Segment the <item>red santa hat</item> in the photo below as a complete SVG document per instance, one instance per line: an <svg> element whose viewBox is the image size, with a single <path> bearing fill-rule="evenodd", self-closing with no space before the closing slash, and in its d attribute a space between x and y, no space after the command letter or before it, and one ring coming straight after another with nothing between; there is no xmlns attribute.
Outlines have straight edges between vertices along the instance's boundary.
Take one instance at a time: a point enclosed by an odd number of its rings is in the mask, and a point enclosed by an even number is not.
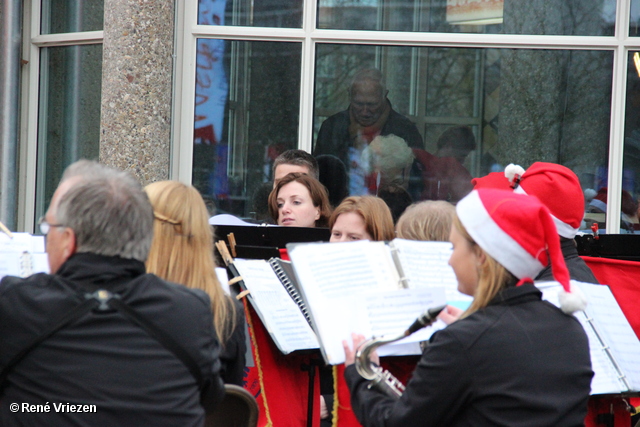
<svg viewBox="0 0 640 427"><path fill-rule="evenodd" d="M488 189L479 189L473 191L456 205L456 212L461 222L474 241L489 255L519 279L532 279L545 267L550 263L554 277L563 287L564 291L559 296L562 310L568 313L583 309L586 305L586 300L576 287L570 286L570 276L564 260L554 222L548 210L537 198L502 190Z"/></svg>
<svg viewBox="0 0 640 427"><path fill-rule="evenodd" d="M566 238L573 239L577 233L584 215L584 198L578 177L568 168L558 164L542 162L535 162L526 171L519 166L511 164L505 169L504 175L497 172L491 173L484 177L471 180L475 188L489 188L504 189L513 188L516 193L535 195L549 210L555 223L559 235Z"/></svg>

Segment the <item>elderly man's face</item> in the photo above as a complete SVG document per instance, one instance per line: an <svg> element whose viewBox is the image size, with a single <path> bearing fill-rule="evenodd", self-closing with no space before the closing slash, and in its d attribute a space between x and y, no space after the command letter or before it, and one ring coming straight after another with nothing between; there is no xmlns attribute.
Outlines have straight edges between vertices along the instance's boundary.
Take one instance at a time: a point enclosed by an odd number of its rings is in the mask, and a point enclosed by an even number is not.
<svg viewBox="0 0 640 427"><path fill-rule="evenodd" d="M351 110L356 120L360 125L365 127L373 125L381 116L385 108L386 96L379 84L371 81L364 81L353 85L351 95Z"/></svg>

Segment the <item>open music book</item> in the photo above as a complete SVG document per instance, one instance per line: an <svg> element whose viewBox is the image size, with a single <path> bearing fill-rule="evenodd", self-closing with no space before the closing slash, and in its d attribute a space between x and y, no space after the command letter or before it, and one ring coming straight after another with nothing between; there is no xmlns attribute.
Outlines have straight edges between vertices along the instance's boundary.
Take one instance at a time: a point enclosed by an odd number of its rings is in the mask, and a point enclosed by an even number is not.
<svg viewBox="0 0 640 427"><path fill-rule="evenodd" d="M317 349L319 345L315 334L310 324L311 320L304 302L300 297L293 282L293 278L290 274L290 263L273 257L270 261L258 260L236 259L234 264L243 279L244 287L250 292L248 298L274 342L284 355L298 350Z"/></svg>
<svg viewBox="0 0 640 427"><path fill-rule="evenodd" d="M8 275L22 277L27 277L35 273L43 272L48 273L49 269L47 257L45 250L44 236L34 236L28 233L12 233L12 238L4 233L0 233L0 279Z"/></svg>
<svg viewBox="0 0 640 427"><path fill-rule="evenodd" d="M591 394L615 394L640 391L640 365L638 361L640 354L640 341L629 324L608 286L572 281L572 284L578 286L587 297L588 304L585 310L574 313L575 317L580 321L589 339L592 367L594 374L591 385ZM543 293L543 298L558 306L558 292L563 288L556 282L541 282L535 284Z"/></svg>
<svg viewBox="0 0 640 427"><path fill-rule="evenodd" d="M350 342L352 331L369 336L399 335L421 314L429 308L447 303L463 306L467 306L472 298L458 293L456 277L448 263L452 245L447 242L430 242L395 239L390 242L378 242L362 241L330 244L322 243L294 244L286 245L293 264L301 294L309 309L324 358L330 364L339 364L344 362L343 340ZM445 326L440 322L405 339L379 349L379 355L421 354L419 342L427 339L436 330Z"/></svg>

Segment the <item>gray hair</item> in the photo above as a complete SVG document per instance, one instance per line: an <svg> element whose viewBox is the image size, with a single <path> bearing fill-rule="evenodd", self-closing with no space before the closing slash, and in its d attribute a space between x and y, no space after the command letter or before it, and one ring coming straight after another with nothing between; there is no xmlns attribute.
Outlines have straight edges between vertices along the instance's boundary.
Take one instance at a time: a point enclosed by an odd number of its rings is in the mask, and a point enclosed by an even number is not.
<svg viewBox="0 0 640 427"><path fill-rule="evenodd" d="M387 90L384 76L380 70L374 68L360 69L353 77L349 89L349 95L353 97L353 91L354 87L365 82L365 81L369 81L379 85L382 94L384 94Z"/></svg>
<svg viewBox="0 0 640 427"><path fill-rule="evenodd" d="M106 256L119 256L123 258L135 259L143 262L147 259L153 236L153 209L146 194L137 180L129 173L116 170L92 161L83 160L73 164L65 171L62 181L78 178L78 182L62 195L56 210L56 221L74 230L76 236L77 252L88 252Z"/></svg>

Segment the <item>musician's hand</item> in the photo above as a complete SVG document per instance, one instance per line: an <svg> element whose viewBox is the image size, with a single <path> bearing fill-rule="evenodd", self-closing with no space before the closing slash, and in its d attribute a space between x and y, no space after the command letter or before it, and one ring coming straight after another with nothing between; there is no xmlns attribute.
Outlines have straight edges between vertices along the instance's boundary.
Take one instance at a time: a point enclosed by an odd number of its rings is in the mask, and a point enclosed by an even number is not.
<svg viewBox="0 0 640 427"><path fill-rule="evenodd" d="M325 401L324 396L321 395L320 398L320 415L321 419L325 419L329 418L329 412Z"/></svg>
<svg viewBox="0 0 640 427"><path fill-rule="evenodd" d="M365 341L365 337L360 334L352 333L353 348L350 347L348 342L344 339L342 342L345 353L345 366L348 366L354 363L355 359L355 352L358 347Z"/></svg>
<svg viewBox="0 0 640 427"><path fill-rule="evenodd" d="M449 305L447 305L444 310L442 310L438 316L438 318L448 325L458 320L461 315L464 311L462 309Z"/></svg>

